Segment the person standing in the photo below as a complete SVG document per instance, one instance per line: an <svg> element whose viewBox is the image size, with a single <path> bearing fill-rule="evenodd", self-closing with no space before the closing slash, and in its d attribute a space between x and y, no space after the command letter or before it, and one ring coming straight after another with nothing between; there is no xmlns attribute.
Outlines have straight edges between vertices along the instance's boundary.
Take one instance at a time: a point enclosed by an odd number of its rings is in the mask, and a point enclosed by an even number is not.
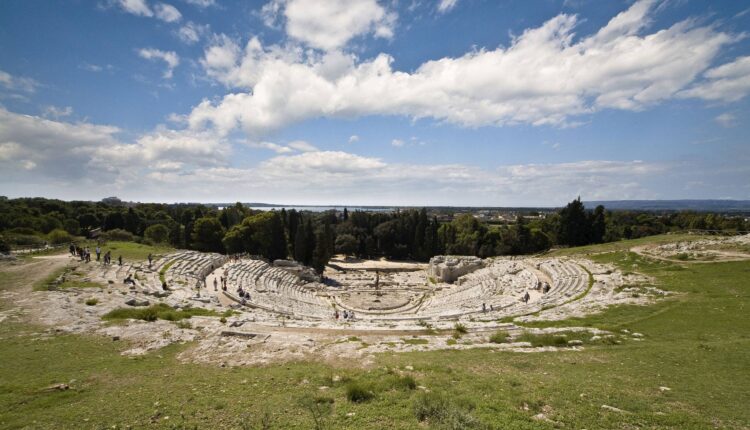
<svg viewBox="0 0 750 430"><path fill-rule="evenodd" d="M120 254L118 257L118 262L121 267L122 265L122 257Z"/></svg>
<svg viewBox="0 0 750 430"><path fill-rule="evenodd" d="M100 260L101 249L99 245L97 245L96 249L95 247L96 257L96 261L99 262Z"/></svg>

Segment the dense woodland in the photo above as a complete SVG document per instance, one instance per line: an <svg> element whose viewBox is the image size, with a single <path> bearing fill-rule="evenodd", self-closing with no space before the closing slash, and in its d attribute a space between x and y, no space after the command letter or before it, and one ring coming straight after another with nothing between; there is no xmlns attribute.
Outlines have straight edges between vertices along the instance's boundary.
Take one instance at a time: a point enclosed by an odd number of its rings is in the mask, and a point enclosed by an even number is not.
<svg viewBox="0 0 750 430"><path fill-rule="evenodd" d="M614 241L689 229L736 231L750 231L750 225L743 217L693 212L660 214L647 212L607 211L602 205L588 211L578 199L546 217L528 219L520 214L511 225L491 225L480 221L471 214L458 215L449 221L440 221L425 209L412 209L393 212L331 211L321 213L292 211L254 211L239 203L222 209L195 204L166 204L124 203L116 199L107 199L101 202L65 201L37 198L8 199L0 196L0 251L16 247L69 243L98 232L101 239L166 243L175 247L223 253L247 253L272 259L291 258L321 270L333 254L338 253L370 258L384 256L389 258L425 261L434 255L445 254L488 256L538 253L554 246L573 246Z"/></svg>

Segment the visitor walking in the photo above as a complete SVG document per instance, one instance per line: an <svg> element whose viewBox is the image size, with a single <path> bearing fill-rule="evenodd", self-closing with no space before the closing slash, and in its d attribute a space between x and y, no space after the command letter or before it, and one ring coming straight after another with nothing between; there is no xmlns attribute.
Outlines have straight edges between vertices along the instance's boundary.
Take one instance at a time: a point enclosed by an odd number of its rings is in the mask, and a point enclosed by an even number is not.
<svg viewBox="0 0 750 430"><path fill-rule="evenodd" d="M95 247L96 257L96 261L99 262L100 260L101 249L99 245L97 245L96 249Z"/></svg>

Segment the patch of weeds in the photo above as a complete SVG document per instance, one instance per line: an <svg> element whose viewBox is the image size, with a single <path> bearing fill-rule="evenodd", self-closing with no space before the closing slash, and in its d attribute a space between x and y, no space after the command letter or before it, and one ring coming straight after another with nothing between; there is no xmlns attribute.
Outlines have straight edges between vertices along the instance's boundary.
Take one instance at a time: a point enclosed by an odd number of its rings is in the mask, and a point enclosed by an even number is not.
<svg viewBox="0 0 750 430"><path fill-rule="evenodd" d="M408 375L402 376L396 376L393 384L395 388L403 390L412 390L416 389L417 385L416 380L412 376Z"/></svg>
<svg viewBox="0 0 750 430"><path fill-rule="evenodd" d="M552 346L559 347L568 346L568 340L564 335L547 333L541 334L536 334L528 332L524 332L515 340L522 342L529 342L534 347Z"/></svg>
<svg viewBox="0 0 750 430"><path fill-rule="evenodd" d="M350 401L354 403L361 403L366 402L372 399L375 395L370 386L356 381L351 381L346 384L345 388L346 398Z"/></svg>
<svg viewBox="0 0 750 430"><path fill-rule="evenodd" d="M468 330L465 325L464 325L460 323L456 323L454 326L454 331L459 334L465 334L469 331Z"/></svg>
<svg viewBox="0 0 750 430"><path fill-rule="evenodd" d="M326 419L330 416L333 409L334 399L330 397L314 395L308 395L302 398L301 398L299 402L301 406L309 412L313 422L312 428L319 430L329 427L326 424Z"/></svg>
<svg viewBox="0 0 750 430"><path fill-rule="evenodd" d="M192 329L192 326L190 322L188 321L183 321L178 321L176 322L176 326L181 329Z"/></svg>
<svg viewBox="0 0 750 430"><path fill-rule="evenodd" d="M458 343L456 339L452 338L448 338L446 342L447 345L456 345Z"/></svg>
<svg viewBox="0 0 750 430"><path fill-rule="evenodd" d="M494 333L489 337L489 342L499 344L508 342L510 336L508 332L506 331L498 331Z"/></svg>
<svg viewBox="0 0 750 430"><path fill-rule="evenodd" d="M200 308L188 308L177 310L163 303L160 303L146 308L117 308L104 315L101 319L108 320L139 319L146 321L155 321L159 319L171 321L179 321L183 319L187 319L193 316L216 316L220 315L216 311Z"/></svg>
<svg viewBox="0 0 750 430"><path fill-rule="evenodd" d="M98 304L98 299L94 298L90 298L85 301L85 304L88 306L94 306Z"/></svg>
<svg viewBox="0 0 750 430"><path fill-rule="evenodd" d="M430 342L426 339L418 338L410 338L408 339L402 339L403 343L411 345L422 345L427 344Z"/></svg>
<svg viewBox="0 0 750 430"><path fill-rule="evenodd" d="M352 336L348 338L347 341L352 342L361 342L361 339L355 336Z"/></svg>
<svg viewBox="0 0 750 430"><path fill-rule="evenodd" d="M413 407L414 414L419 421L439 428L458 429L483 429L487 427L472 415L466 407L461 407L442 393L431 392L429 393L423 393L414 400Z"/></svg>

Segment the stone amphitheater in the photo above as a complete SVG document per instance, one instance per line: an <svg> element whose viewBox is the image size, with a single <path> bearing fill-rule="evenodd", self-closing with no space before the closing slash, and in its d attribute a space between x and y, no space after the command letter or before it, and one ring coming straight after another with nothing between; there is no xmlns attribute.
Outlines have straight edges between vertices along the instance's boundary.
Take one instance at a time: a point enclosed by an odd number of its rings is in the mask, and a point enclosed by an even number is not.
<svg viewBox="0 0 750 430"><path fill-rule="evenodd" d="M582 262L564 258L495 258L483 260L473 257L436 257L428 264L413 263L392 267L386 261L349 265L332 262L320 279L298 265L284 261L271 262L252 258L230 259L224 255L189 251L181 251L160 257L150 268L146 263L106 266L91 279L102 283L117 284L129 276L135 281L129 291L135 300L140 294L158 297L161 301L176 307L200 304L205 307L232 309L250 316L254 321L271 325L290 325L335 328L343 323L365 329L392 328L406 328L427 322L438 326L469 319L495 320L532 314L560 306L585 296L594 280ZM222 288L220 278L226 278L227 288ZM168 285L168 292L162 289L163 280Z"/></svg>

